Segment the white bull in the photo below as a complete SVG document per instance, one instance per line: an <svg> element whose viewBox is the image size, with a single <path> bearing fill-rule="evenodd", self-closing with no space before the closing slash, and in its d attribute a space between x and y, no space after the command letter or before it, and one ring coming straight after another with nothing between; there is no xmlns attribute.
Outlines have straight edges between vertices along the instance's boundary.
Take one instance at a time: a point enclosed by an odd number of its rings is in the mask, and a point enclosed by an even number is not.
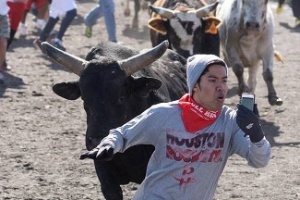
<svg viewBox="0 0 300 200"><path fill-rule="evenodd" d="M256 75L261 62L262 60L263 70L263 77L268 89L268 100L271 105L280 105L284 102L279 98L278 99L273 83L274 49L273 35L274 36L274 23L272 11L268 5L268 0L223 0L217 9L217 17L222 20L222 24L219 29L220 32L221 48L225 61L232 67L234 72L237 77L239 86L238 93L240 96L242 92L248 92L255 93L256 83ZM245 83L243 73L245 67L248 67L249 74L248 79L248 84Z"/></svg>

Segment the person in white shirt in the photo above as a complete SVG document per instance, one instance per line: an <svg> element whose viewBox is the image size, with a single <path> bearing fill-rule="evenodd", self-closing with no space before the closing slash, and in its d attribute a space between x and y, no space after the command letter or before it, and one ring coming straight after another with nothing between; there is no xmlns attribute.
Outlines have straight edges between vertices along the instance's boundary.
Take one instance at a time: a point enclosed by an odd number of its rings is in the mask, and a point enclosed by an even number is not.
<svg viewBox="0 0 300 200"><path fill-rule="evenodd" d="M47 40L54 27L60 18L61 17L62 17L62 21L58 32L56 36L51 42L54 46L64 51L67 49L63 46L63 37L68 28L77 14L77 6L74 0L52 0L50 7L49 18L45 26L40 35L34 42L35 45L39 47L41 43Z"/></svg>

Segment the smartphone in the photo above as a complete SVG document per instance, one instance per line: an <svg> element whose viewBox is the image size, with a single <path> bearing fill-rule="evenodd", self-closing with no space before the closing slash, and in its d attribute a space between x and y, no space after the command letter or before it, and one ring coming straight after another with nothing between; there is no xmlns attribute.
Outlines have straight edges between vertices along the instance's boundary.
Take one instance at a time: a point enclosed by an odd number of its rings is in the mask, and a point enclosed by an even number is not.
<svg viewBox="0 0 300 200"><path fill-rule="evenodd" d="M243 93L240 101L241 104L250 110L253 111L253 109L255 102L255 98L254 94L248 93Z"/></svg>

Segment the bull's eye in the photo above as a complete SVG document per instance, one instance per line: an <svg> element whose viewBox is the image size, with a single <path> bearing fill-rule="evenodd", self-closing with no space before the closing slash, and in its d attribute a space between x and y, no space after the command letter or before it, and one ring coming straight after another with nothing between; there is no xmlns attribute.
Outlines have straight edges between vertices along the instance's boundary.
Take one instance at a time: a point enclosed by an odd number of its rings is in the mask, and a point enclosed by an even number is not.
<svg viewBox="0 0 300 200"><path fill-rule="evenodd" d="M125 98L126 97L123 96L119 97L119 98L117 102L118 104L122 104L124 102Z"/></svg>

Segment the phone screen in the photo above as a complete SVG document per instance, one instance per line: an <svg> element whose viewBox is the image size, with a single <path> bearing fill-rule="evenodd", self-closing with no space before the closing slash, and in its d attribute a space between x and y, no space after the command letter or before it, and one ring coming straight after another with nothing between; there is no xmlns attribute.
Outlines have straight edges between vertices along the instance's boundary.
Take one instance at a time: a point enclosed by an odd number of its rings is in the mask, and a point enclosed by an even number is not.
<svg viewBox="0 0 300 200"><path fill-rule="evenodd" d="M250 110L253 111L254 101L254 99L252 98L246 97L242 97L241 102L242 106L243 105Z"/></svg>

